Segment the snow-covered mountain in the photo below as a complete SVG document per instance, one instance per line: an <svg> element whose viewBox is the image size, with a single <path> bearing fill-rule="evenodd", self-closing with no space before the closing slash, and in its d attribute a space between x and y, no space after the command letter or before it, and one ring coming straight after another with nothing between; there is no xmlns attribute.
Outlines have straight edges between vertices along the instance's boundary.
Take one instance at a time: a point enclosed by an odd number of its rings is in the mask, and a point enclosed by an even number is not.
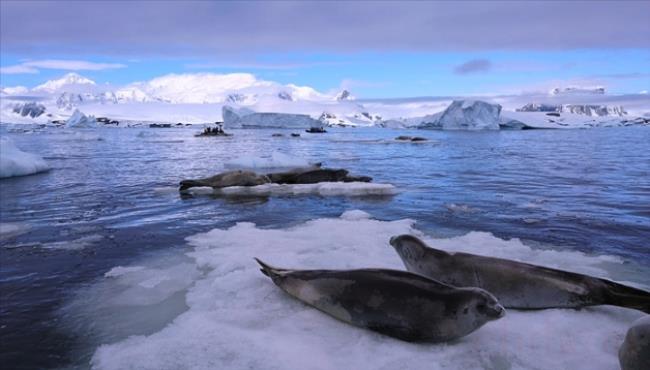
<svg viewBox="0 0 650 370"><path fill-rule="evenodd" d="M245 108L265 119L269 117L281 121L281 114L296 116L306 115L328 126L358 126L450 128L495 128L497 112L492 105L484 105L462 97L367 100L356 100L348 90L324 93L309 87L262 80L249 73L216 74L212 73L171 74L123 86L101 84L74 73L69 73L58 79L48 81L32 89L21 87L5 87L1 88L0 121L16 123L44 123L68 120L75 109L85 114L117 121L204 123L222 120L222 108L227 105L236 109ZM487 104L497 104L502 107L501 116L512 117L510 128L536 124L573 127L573 120L578 126L607 124L622 125L637 121L634 117L646 117L650 112L650 99L645 95L611 96L605 94L604 87L586 88L569 87L555 90L553 94L541 93L488 97L484 98ZM562 124L550 122L559 120L546 117L547 113L562 114ZM477 116L486 125L471 122ZM38 105L24 105L36 101Z"/></svg>
<svg viewBox="0 0 650 370"><path fill-rule="evenodd" d="M94 86L97 84L95 82L76 73L68 73L59 79L51 80L44 83L35 87L32 91L39 92L44 92L51 93L68 91L72 88L79 86Z"/></svg>

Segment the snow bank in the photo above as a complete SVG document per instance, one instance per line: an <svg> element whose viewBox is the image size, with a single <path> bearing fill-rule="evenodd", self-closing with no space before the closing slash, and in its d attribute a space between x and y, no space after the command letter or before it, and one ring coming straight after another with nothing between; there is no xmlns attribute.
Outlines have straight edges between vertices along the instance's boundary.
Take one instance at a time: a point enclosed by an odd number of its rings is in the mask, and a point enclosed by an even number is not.
<svg viewBox="0 0 650 370"><path fill-rule="evenodd" d="M266 157L246 156L224 162L224 167L229 168L264 169L271 168L289 168L306 167L311 166L309 162L303 159L291 156L278 152L272 152L270 157Z"/></svg>
<svg viewBox="0 0 650 370"><path fill-rule="evenodd" d="M340 322L288 296L260 273L253 256L281 267L350 269L366 267L403 268L400 259L388 243L390 236L405 233L422 234L414 229L412 220L382 221L372 219L363 211L350 211L338 218L318 219L285 229L261 229L250 223L239 223L229 229L217 229L187 238L193 250L187 254L189 262L154 271L151 267L115 273L100 284L105 300L95 298L87 311L94 315L88 319L112 331L139 326L139 335L124 335L118 340L110 336L96 351L91 362L94 369L234 369L257 368L290 369L437 369L518 368L554 369L563 368L596 370L618 368L617 352L629 325L642 314L635 311L611 307L588 308L580 310L509 311L506 316L453 343L435 345L406 343ZM623 269L624 265L614 258L588 256L581 253L532 249L515 238L506 242L482 231L451 239L425 239L429 244L440 248L499 256L605 276L604 264L614 264ZM166 325L158 324L156 329L142 327L142 318L161 315L159 310L170 305L143 305L142 296L150 296L146 289L155 289L165 283L164 294L144 301L154 302L180 292L186 292L185 301L188 309ZM114 306L119 296L119 309Z"/></svg>
<svg viewBox="0 0 650 370"><path fill-rule="evenodd" d="M24 152L17 148L9 138L4 137L0 139L0 178L3 178L28 175L49 170L49 167L45 161L39 156L35 154Z"/></svg>
<svg viewBox="0 0 650 370"><path fill-rule="evenodd" d="M271 112L258 113L246 108L235 108L228 106L223 106L222 113L225 128L294 128L298 129L303 128L322 127L324 123L305 114L279 113L269 113Z"/></svg>
<svg viewBox="0 0 650 370"><path fill-rule="evenodd" d="M583 128L608 127L643 126L650 125L650 121L647 121L641 118L625 118L617 116L592 116L576 113L532 111L519 111L517 112L504 112L500 119L500 127L508 129L537 128L570 129Z"/></svg>

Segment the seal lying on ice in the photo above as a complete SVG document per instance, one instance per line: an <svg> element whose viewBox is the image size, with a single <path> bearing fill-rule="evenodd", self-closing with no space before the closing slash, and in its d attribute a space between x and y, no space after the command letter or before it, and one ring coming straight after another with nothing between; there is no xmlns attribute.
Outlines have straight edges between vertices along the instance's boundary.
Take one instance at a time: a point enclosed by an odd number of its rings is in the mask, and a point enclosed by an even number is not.
<svg viewBox="0 0 650 370"><path fill-rule="evenodd" d="M207 187L220 188L232 186L254 186L268 183L287 184L312 184L322 182L371 182L372 178L365 176L350 176L348 171L344 169L325 169L320 167L320 163L306 167L297 168L283 172L270 173L265 175L261 175L251 171L243 171L241 170L224 172L211 177L200 179L190 179L181 181L179 190L183 191L193 187Z"/></svg>
<svg viewBox="0 0 650 370"><path fill-rule="evenodd" d="M493 293L504 307L518 309L573 308L596 305L615 305L650 312L650 293L610 281L585 275L505 259L475 255L467 253L451 253L429 247L419 239L410 235L402 235L391 238L390 243L397 251L408 271L458 287L479 287Z"/></svg>
<svg viewBox="0 0 650 370"><path fill-rule="evenodd" d="M350 176L348 171L344 169L308 168L304 170L283 172L281 173L271 173L266 175L273 183L284 184L312 184L322 182L370 182L372 178L365 176Z"/></svg>
<svg viewBox="0 0 650 370"><path fill-rule="evenodd" d="M626 335L625 340L619 351L619 360L622 370L646 370L650 368L650 316L646 315L633 323Z"/></svg>
<svg viewBox="0 0 650 370"><path fill-rule="evenodd" d="M498 319L505 314L505 310L490 293L478 288L456 288L404 271L381 269L336 270L293 270L274 268L257 259L261 267L261 271L272 279L275 284L292 296L340 320L356 326L366 328L407 341L440 342L457 339L473 332L489 321Z"/></svg>
<svg viewBox="0 0 650 370"><path fill-rule="evenodd" d="M207 187L220 188L232 186L255 186L271 182L267 176L263 175L259 175L253 172L237 170L235 171L229 171L221 173L211 177L200 179L181 180L179 190L182 191L194 187Z"/></svg>

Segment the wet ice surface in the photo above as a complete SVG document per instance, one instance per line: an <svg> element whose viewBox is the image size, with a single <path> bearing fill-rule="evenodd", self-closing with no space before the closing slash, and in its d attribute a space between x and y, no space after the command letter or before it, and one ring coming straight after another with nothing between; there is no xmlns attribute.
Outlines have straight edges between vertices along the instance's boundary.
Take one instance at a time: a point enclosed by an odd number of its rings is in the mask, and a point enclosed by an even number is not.
<svg viewBox="0 0 650 370"><path fill-rule="evenodd" d="M249 230L288 230L310 220L338 218L345 210L361 209L380 221L415 219L417 230L430 237L445 238L439 248L479 248L515 237L526 240L520 255L515 248L486 247L487 254L534 261L647 286L650 231L650 155L646 146L650 139L650 130L638 128L573 131L531 131L486 133L438 132L377 129L331 129L324 135L270 137L275 130L234 130L231 138L194 138L195 129L85 129L79 134L50 129L26 135L9 134L19 148L43 156L52 170L42 174L0 180L0 222L13 225L0 241L0 281L4 303L0 307L4 348L0 361L29 367L88 366L91 357L95 365L110 368L120 365L106 360L119 352L130 358L124 339L133 334L136 348L150 348L156 354L169 330L188 330L192 326L176 325L178 320L207 320L196 315L190 298L197 296L227 312L240 312L242 305L259 305L260 299L279 311L258 313L268 320L282 314L279 324L282 330L323 331L338 339L346 333L361 342L378 344L364 358L388 351L385 346L408 347L402 356L433 352L429 361L489 368L524 367L543 353L546 359L537 368L573 367L572 342L586 342L580 351L604 350L603 367L613 367L614 350L635 312L610 308L596 308L579 311L553 310L539 314L513 313L467 337L476 351L464 363L459 357L469 346L410 346L345 326L284 296L258 272L249 254L223 262L243 274L225 280L255 287L246 300L232 292L201 290L199 284L216 284L215 289L230 289L209 278L222 270L197 264L195 247L184 238L217 228L225 234L238 222L256 223ZM274 151L312 163L350 169L353 174L372 176L377 183L394 185L398 192L389 196L340 196L276 194L217 195L182 197L173 190L181 179L210 176L224 169L224 163L249 158L271 158ZM358 263L365 254L387 245L389 235L384 232L350 246L345 237L355 241L355 231L341 236L336 229L328 229L348 258L307 243L297 252L265 243L264 248L278 249L277 259L263 253L270 263L322 267L315 262ZM529 316L532 329L543 330L545 322L557 319L577 326L576 333L556 332L567 337L565 343L531 342L518 327ZM342 365L330 356L321 340L290 331L295 349L285 348L285 354L305 352L326 364ZM251 325L242 311L241 323L233 313L228 333L241 334L240 342L246 344L257 339L280 346L284 341L263 331L241 332L241 325ZM481 351L483 335L503 335L501 346L521 342L522 358L496 349ZM229 338L215 339L213 331L224 323L204 324L207 350L215 350ZM239 347L226 343L211 364L229 364L220 357L237 359ZM398 135L424 136L431 140L426 145L394 142ZM384 266L400 262L395 255L366 260ZM377 355L377 368L402 360ZM181 351L189 367L207 364ZM302 317L315 322L313 327L290 326ZM531 245L534 252L551 257L539 259L526 254ZM597 265L580 259L599 255ZM235 294L230 307L220 298ZM121 304L134 297L141 299L140 304ZM496 236L475 233L454 239L471 231L488 232ZM263 353L249 362L262 363ZM578 337L579 329L592 334ZM503 331L510 319L511 331ZM277 368L292 367L290 361ZM567 356L549 356L559 351ZM261 249L253 245L248 253Z"/></svg>

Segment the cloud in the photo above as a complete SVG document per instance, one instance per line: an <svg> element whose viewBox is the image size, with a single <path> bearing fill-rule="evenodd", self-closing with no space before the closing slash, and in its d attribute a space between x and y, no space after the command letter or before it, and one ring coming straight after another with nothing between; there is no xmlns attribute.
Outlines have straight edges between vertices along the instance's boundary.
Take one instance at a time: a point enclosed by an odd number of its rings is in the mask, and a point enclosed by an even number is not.
<svg viewBox="0 0 650 370"><path fill-rule="evenodd" d="M33 67L28 66L24 65L20 64L22 65L16 65L5 67L0 67L0 74L34 74L39 73L39 70Z"/></svg>
<svg viewBox="0 0 650 370"><path fill-rule="evenodd" d="M321 66L341 65L345 63L341 62L315 62L293 63L264 63L252 62L254 63L246 62L236 63L194 63L186 64L185 67L189 69L237 69L268 70L288 70L306 68Z"/></svg>
<svg viewBox="0 0 650 370"><path fill-rule="evenodd" d="M489 71L492 67L492 63L486 59L473 59L455 67L454 69L454 73L462 75L474 73L485 72Z"/></svg>
<svg viewBox="0 0 650 370"><path fill-rule="evenodd" d="M72 71L94 71L110 69L124 68L127 65L115 63L100 63L78 60L55 60L51 59L47 60L27 61L17 65L0 68L0 73L5 74L18 74L39 73L39 69L69 70Z"/></svg>
<svg viewBox="0 0 650 370"><path fill-rule="evenodd" d="M361 2L303 2L119 1L43 1L0 1L0 41L4 53L35 55L55 52L66 55L89 53L97 55L176 56L232 56L244 53L329 52L352 53L362 51L378 52L409 51L436 52L440 51L531 50L550 50L650 48L650 23L646 20L650 11L650 1L551 2L545 1L515 2L511 1ZM97 22L102 19L109 20L105 27L98 27Z"/></svg>

